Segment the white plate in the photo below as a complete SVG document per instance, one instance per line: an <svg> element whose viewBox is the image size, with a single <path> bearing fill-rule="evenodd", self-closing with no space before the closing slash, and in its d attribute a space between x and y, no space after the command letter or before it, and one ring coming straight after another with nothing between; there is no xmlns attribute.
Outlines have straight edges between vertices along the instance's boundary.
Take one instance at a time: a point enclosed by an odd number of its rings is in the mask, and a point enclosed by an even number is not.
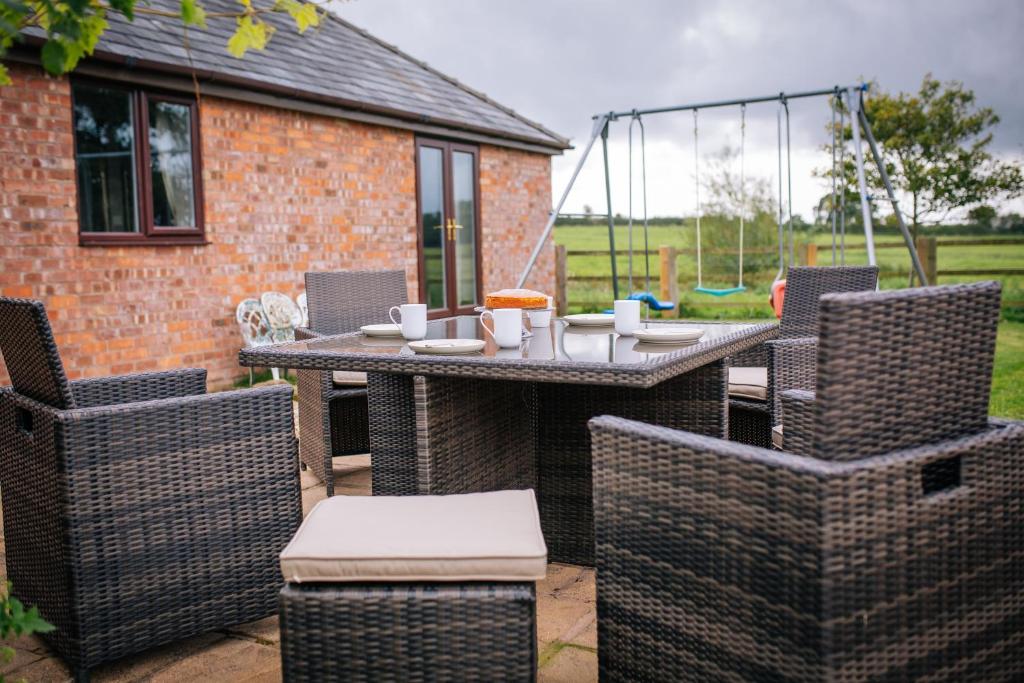
<svg viewBox="0 0 1024 683"><path fill-rule="evenodd" d="M360 330L365 336L388 337L401 336L401 329L399 325L389 323L387 324L374 324L361 326Z"/></svg>
<svg viewBox="0 0 1024 683"><path fill-rule="evenodd" d="M701 338L705 332L703 328L652 327L633 330L632 335L638 340L646 343L667 344L673 344L693 342Z"/></svg>
<svg viewBox="0 0 1024 683"><path fill-rule="evenodd" d="M609 326L614 324L614 314L589 314L578 314L568 315L563 318L568 325L587 326Z"/></svg>
<svg viewBox="0 0 1024 683"><path fill-rule="evenodd" d="M408 343L409 348L417 353L433 355L459 355L480 352L485 346L485 341L473 339L432 339L430 340L413 341Z"/></svg>

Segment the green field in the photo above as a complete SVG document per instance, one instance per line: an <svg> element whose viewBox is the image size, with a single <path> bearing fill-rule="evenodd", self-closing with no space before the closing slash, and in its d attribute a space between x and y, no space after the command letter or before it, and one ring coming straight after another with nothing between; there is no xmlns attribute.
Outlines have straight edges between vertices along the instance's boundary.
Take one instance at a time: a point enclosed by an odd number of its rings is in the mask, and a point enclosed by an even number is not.
<svg viewBox="0 0 1024 683"><path fill-rule="evenodd" d="M957 246L947 242L978 240L979 236L950 236L940 238L937 261L941 284L989 279L1000 280L1003 286L1004 313L1000 326L991 407L993 415L1024 419L1024 276L941 276L942 270L1024 269L1024 244ZM777 253L749 253L745 254L746 269L744 281L748 291L724 297L715 297L691 291L696 283L695 255L682 253L677 262L680 292L681 317L696 319L749 319L770 317L772 313L767 303L769 289L777 268ZM569 255L567 264L569 280L568 296L571 313L608 309L613 298L609 257L605 255ZM600 226L556 226L555 241L571 251L608 251L607 229ZM882 277L882 288L887 289L907 286L911 261L905 249L878 249L878 263L883 272L896 271ZM704 286L727 287L735 284L737 261L735 253L705 254ZM689 251L694 248L692 226L650 226L648 245L653 252L662 244ZM645 268L642 231L634 226L633 290L643 290ZM797 235L795 241L798 245L812 240L819 245L818 265L831 265L831 234ZM628 257L622 253L617 259L620 281L620 293L627 291ZM657 296L660 262L658 254L652 253L650 259L651 288ZM850 248L845 261L850 264L866 264L866 250ZM625 225L616 228L616 248L621 251L627 248L628 235ZM863 246L863 235L848 235L847 246ZM876 236L876 243L896 242L900 237L889 234ZM761 246L760 251L774 251L772 247ZM596 280L579 280L573 278L600 278Z"/></svg>

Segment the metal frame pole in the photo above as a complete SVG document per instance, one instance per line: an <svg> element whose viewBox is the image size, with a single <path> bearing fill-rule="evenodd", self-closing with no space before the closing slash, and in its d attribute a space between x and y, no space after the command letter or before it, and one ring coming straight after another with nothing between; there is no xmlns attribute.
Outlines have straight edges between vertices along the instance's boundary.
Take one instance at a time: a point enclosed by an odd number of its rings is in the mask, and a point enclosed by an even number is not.
<svg viewBox="0 0 1024 683"><path fill-rule="evenodd" d="M605 113L595 120L590 140L586 146L576 166L568 184L555 207L551 212L545 227L530 256L527 263L518 280L517 288L523 287L553 229L554 224L562 207L566 200L598 136L606 126L609 117Z"/></svg>
<svg viewBox="0 0 1024 683"><path fill-rule="evenodd" d="M608 137L609 119L604 117L601 135L602 141L603 161L606 197L606 214L608 230L613 293L614 300L619 299L619 292L614 227L614 217L612 211L612 205L610 179L610 170L608 150Z"/></svg>
<svg viewBox="0 0 1024 683"><path fill-rule="evenodd" d="M868 143L875 162L878 168L899 227L911 257L913 267L923 287L929 285L912 237L904 221L892 184L865 113L862 106L857 110L863 130L864 136Z"/></svg>
<svg viewBox="0 0 1024 683"><path fill-rule="evenodd" d="M847 103L851 113L851 124L854 147L856 167L865 237L868 261L869 265L877 265L875 250L869 193L867 187L865 173L859 121L860 107L860 98L854 95L858 90L850 87L847 91Z"/></svg>

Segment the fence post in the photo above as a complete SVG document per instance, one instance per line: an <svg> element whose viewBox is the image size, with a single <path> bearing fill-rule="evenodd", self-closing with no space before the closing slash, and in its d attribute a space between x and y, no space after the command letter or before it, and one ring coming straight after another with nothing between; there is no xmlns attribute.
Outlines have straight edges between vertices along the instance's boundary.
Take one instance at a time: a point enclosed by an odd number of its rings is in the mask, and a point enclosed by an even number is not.
<svg viewBox="0 0 1024 683"><path fill-rule="evenodd" d="M677 249L672 246L663 245L659 247L660 265L660 300L665 301L671 301L674 305L671 311L667 311L673 318L678 317L679 305L679 292L677 268Z"/></svg>
<svg viewBox="0 0 1024 683"><path fill-rule="evenodd" d="M918 236L915 242L915 246L929 285L937 285L937 237Z"/></svg>
<svg viewBox="0 0 1024 683"><path fill-rule="evenodd" d="M561 316L566 315L568 306L567 285L568 287L567 266L567 249L565 245L555 244L555 265L556 287L555 299L556 315Z"/></svg>
<svg viewBox="0 0 1024 683"><path fill-rule="evenodd" d="M805 243L800 246L800 259L803 264L807 266L817 266L817 259L818 245L814 243Z"/></svg>

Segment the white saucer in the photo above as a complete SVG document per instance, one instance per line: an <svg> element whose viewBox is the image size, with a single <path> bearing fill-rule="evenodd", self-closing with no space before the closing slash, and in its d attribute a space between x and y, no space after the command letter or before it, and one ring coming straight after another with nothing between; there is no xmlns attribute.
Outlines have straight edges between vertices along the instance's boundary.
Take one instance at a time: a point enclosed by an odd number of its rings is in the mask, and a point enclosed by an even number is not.
<svg viewBox="0 0 1024 683"><path fill-rule="evenodd" d="M485 341L473 339L429 339L431 340L412 341L408 343L409 348L418 353L432 355L461 355L479 352L485 347Z"/></svg>
<svg viewBox="0 0 1024 683"><path fill-rule="evenodd" d="M581 326L609 326L614 324L614 314L592 313L585 314L578 314L568 315L563 318L567 324Z"/></svg>
<svg viewBox="0 0 1024 683"><path fill-rule="evenodd" d="M400 326L392 323L386 324L374 324L361 326L360 330L365 336L384 337L388 337L401 336L401 330Z"/></svg>
<svg viewBox="0 0 1024 683"><path fill-rule="evenodd" d="M700 328L658 327L635 329L632 334L639 342L660 344L672 344L687 343L697 341L705 334L705 330Z"/></svg>

